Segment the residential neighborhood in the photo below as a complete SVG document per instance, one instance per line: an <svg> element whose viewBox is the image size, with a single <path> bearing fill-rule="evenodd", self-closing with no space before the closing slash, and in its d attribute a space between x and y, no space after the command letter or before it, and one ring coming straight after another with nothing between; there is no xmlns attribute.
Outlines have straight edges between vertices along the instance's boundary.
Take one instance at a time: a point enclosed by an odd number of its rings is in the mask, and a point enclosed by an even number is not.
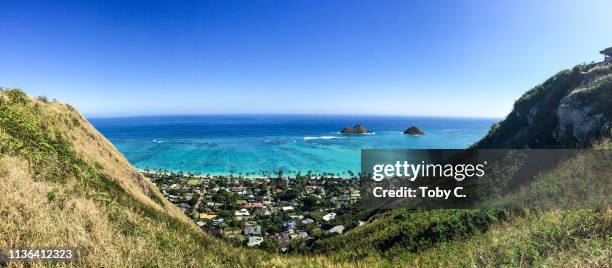
<svg viewBox="0 0 612 268"><path fill-rule="evenodd" d="M198 176L191 174L159 172L145 174L152 182L156 183L164 196L191 217L198 226L208 233L248 247L264 247L284 252L290 249L290 244L305 243L320 238L342 233L347 227L336 220L338 213L349 208L360 199L358 178L349 179L332 176L312 176L296 178L279 177L275 178L255 178L216 176Z"/></svg>

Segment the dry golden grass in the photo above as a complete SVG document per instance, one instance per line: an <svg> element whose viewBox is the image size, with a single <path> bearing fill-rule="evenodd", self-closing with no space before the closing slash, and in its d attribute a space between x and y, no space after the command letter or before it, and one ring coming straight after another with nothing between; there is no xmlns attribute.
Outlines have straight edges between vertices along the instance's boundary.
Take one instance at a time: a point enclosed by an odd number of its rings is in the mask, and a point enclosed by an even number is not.
<svg viewBox="0 0 612 268"><path fill-rule="evenodd" d="M76 110L67 104L55 103L42 103L40 100L32 99L33 105L38 103L42 109L47 109L46 114L54 114L65 119L60 121L64 124L57 127L60 133L65 133L65 135L74 145L74 150L90 163L97 163L100 167L102 171L119 182L124 189L140 201L148 205L179 219L197 229L197 227L175 206L162 197L156 186L149 181L134 168L132 167L124 156ZM166 204L163 208L157 203L151 200L150 195L157 195Z"/></svg>
<svg viewBox="0 0 612 268"><path fill-rule="evenodd" d="M339 266L323 257L299 257L274 255L255 249L236 248L218 239L207 236L180 210L162 197L157 188L130 165L122 154L84 119L78 112L68 105L28 98L27 102L11 109L34 115L50 127L49 131L62 136L72 144L72 150L89 165L116 182L123 190L116 193L124 196L123 201L98 199L89 194L104 194L97 192L88 192L83 189L83 178L69 178L56 182L34 176L32 164L19 154L0 154L0 248L65 247L77 248L77 257L75 263L58 263L59 266L106 267L303 267ZM7 265L13 267L50 265L45 262L22 263L13 262ZM60 168L49 164L58 159L33 164L51 170ZM6 93L0 91L0 105L16 105L6 101ZM11 135L0 127L0 134ZM157 202L150 198L155 195L159 197Z"/></svg>
<svg viewBox="0 0 612 268"><path fill-rule="evenodd" d="M105 264L112 266L119 265L119 259L121 249L116 246L125 243L126 247L135 241L127 241L126 237L116 236L113 232L113 228L95 203L89 200L81 198L67 199L62 206L48 202L47 195L55 186L50 183L33 181L28 171L27 163L21 159L2 157L0 161L0 192L4 193L0 197L0 214L3 218L0 222L0 234L4 234L0 240L0 248L31 247L77 247L88 252L87 259L79 259L76 264L93 264L92 259L109 260ZM44 263L33 263L41 266Z"/></svg>
<svg viewBox="0 0 612 268"><path fill-rule="evenodd" d="M555 213L547 214L538 218L518 221L498 226L483 234L464 240L440 245L398 261L372 258L356 263L338 263L325 256L294 256L277 255L258 250L233 247L223 241L207 236L185 215L176 207L162 197L158 189L131 166L120 152L85 120L78 112L68 105L29 98L22 107L11 107L11 112L20 112L23 107L29 115L49 124L52 132L56 132L70 142L76 155L99 173L106 175L120 186L109 199L97 198L91 194L105 194L99 188L84 190L83 183L88 177L78 173L63 172L75 177L60 181L47 180L33 173L33 163L18 152L3 154L3 138L15 139L14 135L7 132L2 126L10 128L10 124L0 125L0 248L41 247L73 247L77 249L77 260L73 263L59 263L58 266L103 267L359 267L386 266L437 266L443 264L454 266L478 264L494 266L505 261L496 259L513 249L531 249L531 243L550 227L564 224ZM585 239L577 242L594 244L551 252L547 259L537 262L546 265L561 261L570 262L572 266L584 266L605 265L610 255L610 245L600 243L601 239ZM59 169L55 158L46 162L35 162L44 169ZM14 267L49 266L44 261L26 264L13 262L8 265ZM612 223L609 210L605 216L608 235ZM0 106L7 98L6 93L0 90ZM565 238L564 233L555 233L556 237ZM593 253L592 248L602 251ZM350 241L355 244L364 241Z"/></svg>

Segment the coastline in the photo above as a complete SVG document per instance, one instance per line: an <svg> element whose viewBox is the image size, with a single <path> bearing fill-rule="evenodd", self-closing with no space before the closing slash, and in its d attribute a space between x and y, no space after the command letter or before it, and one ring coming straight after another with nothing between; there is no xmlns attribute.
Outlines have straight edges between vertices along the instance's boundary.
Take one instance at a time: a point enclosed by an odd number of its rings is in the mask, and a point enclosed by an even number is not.
<svg viewBox="0 0 612 268"><path fill-rule="evenodd" d="M298 179L295 175L293 176L282 175L280 177L273 174L267 175L245 175L221 173L209 174L196 174L188 172L178 171L179 172L171 171L150 171L152 170L147 171L142 169L137 169L138 172L146 177L149 176L161 175L168 176L174 175L179 176L186 178L209 179L223 178L240 179L251 179L255 180L262 179ZM311 174L309 178L314 179L330 178L335 179L357 179L359 176L347 176L325 175L319 173L315 174ZM308 174L300 175L300 178L308 178ZM290 174L296 174L295 172Z"/></svg>
<svg viewBox="0 0 612 268"><path fill-rule="evenodd" d="M286 176L294 177L299 170L303 176L310 170L315 174L331 173L343 177L349 176L347 169L357 173L360 169L360 149L465 149L486 134L494 120L472 119L412 117L308 116L293 115L289 116L211 116L167 116L93 120L92 124L120 150L132 165L142 171L164 170L205 175L257 177L268 177L281 169ZM363 124L374 133L358 134L341 134L338 129L356 122ZM417 125L428 134L417 138L402 133L406 126Z"/></svg>

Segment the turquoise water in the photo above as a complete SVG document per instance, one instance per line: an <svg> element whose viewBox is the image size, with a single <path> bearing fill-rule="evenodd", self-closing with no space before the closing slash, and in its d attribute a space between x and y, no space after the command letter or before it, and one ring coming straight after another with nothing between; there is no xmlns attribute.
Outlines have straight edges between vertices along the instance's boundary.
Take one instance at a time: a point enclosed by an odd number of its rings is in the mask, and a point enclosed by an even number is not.
<svg viewBox="0 0 612 268"><path fill-rule="evenodd" d="M200 115L196 116L158 116L115 118L90 118L93 125L109 139L127 158L136 168L143 169L194 172L202 174L242 174L259 175L262 171L271 172L282 169L285 175L299 171L305 173L310 170L315 173L323 172L345 174L350 170L357 173L360 166L360 149L365 148L391 149L432 148L450 149L455 148L465 148L484 136L495 119L382 116L328 116L306 115ZM360 123L375 133L371 135L344 135L337 133L344 127L351 126ZM427 133L419 137L404 135L400 133L413 124Z"/></svg>

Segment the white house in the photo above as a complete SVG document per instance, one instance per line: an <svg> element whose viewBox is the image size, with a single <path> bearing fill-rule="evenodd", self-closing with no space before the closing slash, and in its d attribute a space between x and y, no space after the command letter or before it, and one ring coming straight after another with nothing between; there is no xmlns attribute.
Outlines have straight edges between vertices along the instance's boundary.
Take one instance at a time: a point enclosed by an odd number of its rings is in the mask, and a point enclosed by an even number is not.
<svg viewBox="0 0 612 268"><path fill-rule="evenodd" d="M250 247L258 246L265 240L262 237L258 236L252 236L248 238L248 241L247 246Z"/></svg>
<svg viewBox="0 0 612 268"><path fill-rule="evenodd" d="M302 223L306 225L308 224L312 224L314 221L313 219L307 218L303 220L302 219Z"/></svg>
<svg viewBox="0 0 612 268"><path fill-rule="evenodd" d="M281 208L283 209L282 210L285 212L292 211L294 210L293 206L285 206Z"/></svg>
<svg viewBox="0 0 612 268"><path fill-rule="evenodd" d="M235 211L235 216L248 216L251 214L247 211L249 210L242 208L244 209L242 209Z"/></svg>
<svg viewBox="0 0 612 268"><path fill-rule="evenodd" d="M336 215L336 213L331 213L324 215L323 218L324 221L330 221L335 219Z"/></svg>
<svg viewBox="0 0 612 268"><path fill-rule="evenodd" d="M339 225L337 226L336 226L328 230L329 233L336 233L340 234L344 231L345 227L343 225Z"/></svg>

